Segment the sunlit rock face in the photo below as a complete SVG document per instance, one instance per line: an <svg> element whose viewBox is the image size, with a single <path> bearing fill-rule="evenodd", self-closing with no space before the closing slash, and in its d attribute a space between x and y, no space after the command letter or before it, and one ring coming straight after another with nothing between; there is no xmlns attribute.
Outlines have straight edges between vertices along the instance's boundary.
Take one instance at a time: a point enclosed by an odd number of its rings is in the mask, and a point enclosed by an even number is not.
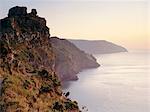
<svg viewBox="0 0 150 112"><path fill-rule="evenodd" d="M32 9L31 13L27 13L27 7L21 7L17 6L10 9L9 12L8 17L0 20L0 75L0 79L2 82L0 86L1 91L0 100L0 111L3 112L51 112L55 111L66 112L79 112L78 105L76 101L72 101L62 94L60 79L58 79L55 69L55 60L56 62L55 54L52 47L51 43L49 41L50 36L49 29L46 25L46 19L37 16L37 11L34 9Z"/></svg>

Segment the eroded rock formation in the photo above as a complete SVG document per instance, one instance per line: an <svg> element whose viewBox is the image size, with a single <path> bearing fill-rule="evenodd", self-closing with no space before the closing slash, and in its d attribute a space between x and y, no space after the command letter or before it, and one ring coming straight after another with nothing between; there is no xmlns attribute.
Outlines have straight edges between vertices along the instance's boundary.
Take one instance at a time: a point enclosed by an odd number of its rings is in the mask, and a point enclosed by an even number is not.
<svg viewBox="0 0 150 112"><path fill-rule="evenodd" d="M64 96L62 93L60 81L58 78L54 68L55 64L55 54L52 49L52 46L49 41L50 36L49 29L46 25L46 20L38 16L36 11L34 8L29 14L26 7L19 7L17 6L10 9L9 12L8 17L0 20L0 72L1 80L3 80L1 84L0 107L1 112L51 112L55 111L64 112L79 112L78 105L76 101L72 101Z"/></svg>

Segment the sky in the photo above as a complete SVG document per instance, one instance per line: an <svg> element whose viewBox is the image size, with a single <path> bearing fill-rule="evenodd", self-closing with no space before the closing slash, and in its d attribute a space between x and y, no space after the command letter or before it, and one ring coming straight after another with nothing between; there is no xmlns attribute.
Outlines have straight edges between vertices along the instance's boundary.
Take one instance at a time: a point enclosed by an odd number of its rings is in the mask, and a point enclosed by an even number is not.
<svg viewBox="0 0 150 112"><path fill-rule="evenodd" d="M149 43L150 39L149 40L150 34L150 21L149 23L150 17L150 0L0 0L0 18L4 18L8 14L8 10L12 7L17 5L22 6L28 6L28 13L32 8L36 8L39 16L46 18L47 22L47 25L50 29L51 36L57 36L63 38L75 39L96 40L105 40L110 41L123 46L129 49L150 49Z"/></svg>

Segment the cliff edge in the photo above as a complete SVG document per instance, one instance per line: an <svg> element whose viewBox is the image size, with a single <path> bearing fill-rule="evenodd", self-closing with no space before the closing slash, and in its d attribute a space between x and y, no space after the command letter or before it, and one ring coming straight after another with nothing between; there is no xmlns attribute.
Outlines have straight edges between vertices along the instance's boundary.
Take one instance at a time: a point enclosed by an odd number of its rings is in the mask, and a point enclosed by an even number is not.
<svg viewBox="0 0 150 112"><path fill-rule="evenodd" d="M55 69L55 54L53 50L52 46L49 41L50 36L49 29L46 25L46 20L38 16L36 9L32 9L31 13L27 13L27 7L22 7L17 6L10 9L7 17L0 20L0 71L1 81L0 107L1 112L57 112L55 111L62 112L79 112L79 108L76 101L72 101L66 97L63 93L61 89L61 84L59 79L57 76Z"/></svg>
<svg viewBox="0 0 150 112"><path fill-rule="evenodd" d="M61 39L57 37L51 37L50 40L50 42L52 46L54 53L56 57L55 68L56 72L59 76L62 81L71 80L77 80L78 78L76 74L85 69L94 68L101 66L97 63L95 58L91 55L86 53L78 48L72 43L69 41L65 39Z"/></svg>

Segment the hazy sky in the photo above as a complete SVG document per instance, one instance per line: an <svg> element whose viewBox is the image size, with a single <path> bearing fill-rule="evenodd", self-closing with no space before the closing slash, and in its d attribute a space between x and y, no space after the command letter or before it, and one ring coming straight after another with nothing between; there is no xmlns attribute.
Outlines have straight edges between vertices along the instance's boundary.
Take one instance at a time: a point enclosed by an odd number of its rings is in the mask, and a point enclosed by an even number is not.
<svg viewBox="0 0 150 112"><path fill-rule="evenodd" d="M2 18L6 16L10 7L18 5L25 6L27 6L29 12L32 8L36 8L38 12L38 15L45 17L47 21L47 25L50 27L50 31L52 36L58 36L64 38L80 39L97 40L107 40L124 46L130 49L130 48L143 49L148 48L148 40L149 42L148 36L150 36L150 31L148 31L148 24L150 25L149 21L148 21L150 16L147 14L149 14L148 9L150 9L150 7L148 4L148 0L0 0L0 18Z"/></svg>

